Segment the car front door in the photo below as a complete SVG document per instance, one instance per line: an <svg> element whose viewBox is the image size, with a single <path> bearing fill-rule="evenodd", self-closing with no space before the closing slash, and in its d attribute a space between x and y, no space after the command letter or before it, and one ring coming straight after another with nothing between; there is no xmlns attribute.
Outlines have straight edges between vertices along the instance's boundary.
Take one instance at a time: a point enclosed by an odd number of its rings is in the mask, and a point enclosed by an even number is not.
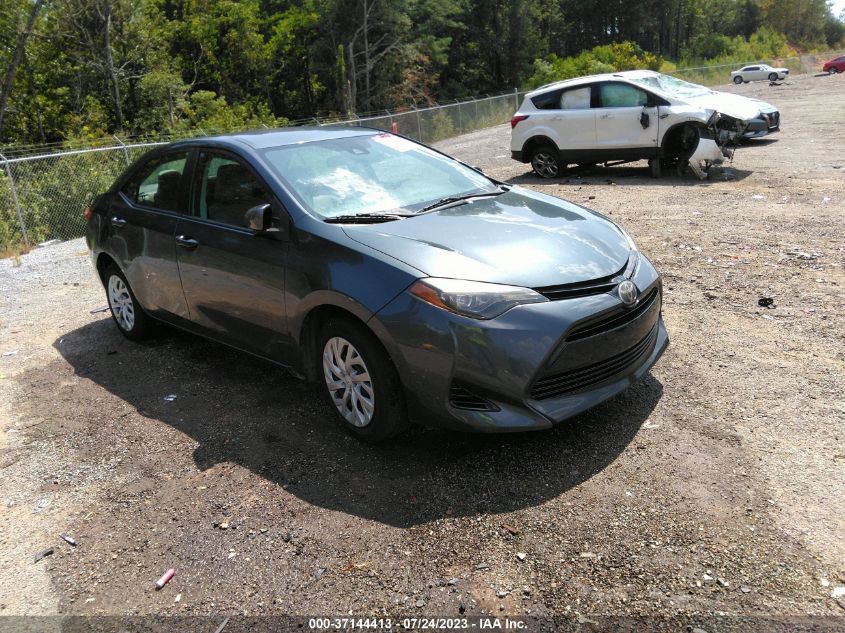
<svg viewBox="0 0 845 633"><path fill-rule="evenodd" d="M658 109L652 95L639 88L627 83L610 81L599 83L592 93L596 116L596 135L598 149L609 151L608 158L613 158L613 149L656 148L658 141Z"/></svg>
<svg viewBox="0 0 845 633"><path fill-rule="evenodd" d="M193 215L182 218L177 226L175 240L181 281L193 324L209 336L244 350L281 363L289 362L292 342L287 333L285 302L285 265L288 249L288 225L286 213L267 186L243 160L233 154L216 150L201 150L198 155L192 189ZM263 204L273 205L274 228L264 233L248 228L245 215L248 210Z"/></svg>
<svg viewBox="0 0 845 633"><path fill-rule="evenodd" d="M178 222L189 210L186 188L190 155L188 149L153 156L144 162L125 180L120 189L111 199L107 217L108 231L104 250L114 256L143 308L161 319L171 321L190 318L179 278L174 241L175 228Z"/></svg>

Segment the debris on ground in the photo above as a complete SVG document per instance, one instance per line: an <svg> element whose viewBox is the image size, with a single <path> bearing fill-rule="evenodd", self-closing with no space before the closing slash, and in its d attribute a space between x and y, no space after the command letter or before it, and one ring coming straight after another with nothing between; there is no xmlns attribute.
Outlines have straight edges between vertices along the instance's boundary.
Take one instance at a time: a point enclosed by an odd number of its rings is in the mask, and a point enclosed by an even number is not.
<svg viewBox="0 0 845 633"><path fill-rule="evenodd" d="M49 507L51 501L47 498L41 498L37 503L34 509L34 512L38 513Z"/></svg>
<svg viewBox="0 0 845 633"><path fill-rule="evenodd" d="M758 301L758 306L761 307L770 309L775 307L774 303L774 299L771 297L761 297Z"/></svg>
<svg viewBox="0 0 845 633"><path fill-rule="evenodd" d="M502 524L501 527L514 536L519 535L520 531L517 527L507 524Z"/></svg>
<svg viewBox="0 0 845 633"><path fill-rule="evenodd" d="M75 547L79 544L77 541L71 537L65 534L59 534L60 538L72 546Z"/></svg>
<svg viewBox="0 0 845 633"><path fill-rule="evenodd" d="M106 305L90 310L90 314L94 314L106 312L109 310L109 307L110 306Z"/></svg>
<svg viewBox="0 0 845 633"><path fill-rule="evenodd" d="M516 554L516 558L520 561L524 561L526 558L527 554L523 552L520 552Z"/></svg>
<svg viewBox="0 0 845 633"><path fill-rule="evenodd" d="M489 565L487 563L483 562L479 564L474 568L478 571L481 571L489 569Z"/></svg>
<svg viewBox="0 0 845 633"><path fill-rule="evenodd" d="M15 350L11 351L5 352L1 355L4 357L8 357L16 355L19 353L19 350Z"/></svg>
<svg viewBox="0 0 845 633"><path fill-rule="evenodd" d="M53 554L54 552L54 548L50 547L43 550L36 554L34 558L34 562L38 562L44 558Z"/></svg>
<svg viewBox="0 0 845 633"><path fill-rule="evenodd" d="M175 569L171 568L166 571L155 583L156 590L160 590L172 579L175 574Z"/></svg>
<svg viewBox="0 0 845 633"><path fill-rule="evenodd" d="M176 400L178 395L174 394L169 394L164 397L164 401L171 402Z"/></svg>

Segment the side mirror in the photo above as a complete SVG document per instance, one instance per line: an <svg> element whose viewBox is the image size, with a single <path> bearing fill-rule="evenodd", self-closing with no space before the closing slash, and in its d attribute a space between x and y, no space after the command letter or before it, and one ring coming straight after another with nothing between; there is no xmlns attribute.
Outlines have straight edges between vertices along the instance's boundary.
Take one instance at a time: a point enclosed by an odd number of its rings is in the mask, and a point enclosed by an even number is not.
<svg viewBox="0 0 845 633"><path fill-rule="evenodd" d="M272 206L268 203L264 203L250 208L245 214L245 223L248 228L255 231L266 231L272 227Z"/></svg>
<svg viewBox="0 0 845 633"><path fill-rule="evenodd" d="M484 172L482 168L478 166L472 166L472 169L482 174L484 174Z"/></svg>

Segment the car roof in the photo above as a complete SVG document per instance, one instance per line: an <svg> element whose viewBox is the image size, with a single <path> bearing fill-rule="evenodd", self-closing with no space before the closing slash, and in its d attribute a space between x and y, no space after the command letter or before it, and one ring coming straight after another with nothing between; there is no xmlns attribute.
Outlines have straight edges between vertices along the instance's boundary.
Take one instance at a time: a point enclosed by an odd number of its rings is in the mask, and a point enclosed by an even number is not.
<svg viewBox="0 0 845 633"><path fill-rule="evenodd" d="M526 94L528 98L544 93L550 90L554 90L566 87L573 87L587 83L592 83L598 81L621 80L633 80L646 77L652 77L661 74L651 70L632 70L630 71L623 71L584 76L576 78L559 81L544 85Z"/></svg>
<svg viewBox="0 0 845 633"><path fill-rule="evenodd" d="M354 126L301 126L287 128L267 129L193 138L179 141L167 147L185 147L201 145L230 146L248 147L252 149L264 149L315 141L362 136L385 133L381 130Z"/></svg>

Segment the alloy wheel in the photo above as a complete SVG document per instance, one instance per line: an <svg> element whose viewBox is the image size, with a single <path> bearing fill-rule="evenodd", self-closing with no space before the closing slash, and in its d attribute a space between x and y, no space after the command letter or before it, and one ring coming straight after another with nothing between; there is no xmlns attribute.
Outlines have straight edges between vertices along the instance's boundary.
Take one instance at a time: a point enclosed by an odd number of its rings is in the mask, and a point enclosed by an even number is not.
<svg viewBox="0 0 845 633"><path fill-rule="evenodd" d="M119 326L125 331L129 332L133 329L135 322L135 314L134 303L128 287L120 276L113 274L109 277L108 286L108 293L109 303L115 319Z"/></svg>
<svg viewBox="0 0 845 633"><path fill-rule="evenodd" d="M323 366L325 382L332 401L343 418L355 427L365 427L372 421L375 410L375 395L371 377L363 358L355 347L343 337L332 337L326 341L323 352Z"/></svg>
<svg viewBox="0 0 845 633"><path fill-rule="evenodd" d="M532 159L532 167L541 177L550 178L557 176L558 172L558 162L552 155L546 152L538 152Z"/></svg>

